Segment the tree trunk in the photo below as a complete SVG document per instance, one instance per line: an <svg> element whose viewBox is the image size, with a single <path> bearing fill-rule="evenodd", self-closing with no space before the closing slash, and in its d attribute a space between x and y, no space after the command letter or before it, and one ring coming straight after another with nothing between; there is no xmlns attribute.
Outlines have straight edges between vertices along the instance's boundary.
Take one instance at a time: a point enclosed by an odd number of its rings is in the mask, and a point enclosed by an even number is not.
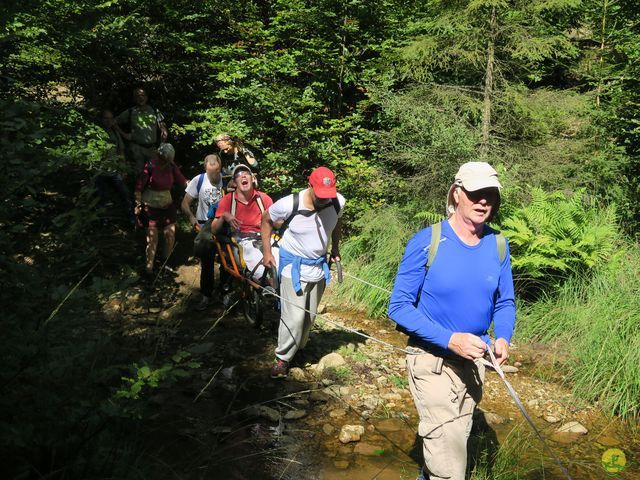
<svg viewBox="0 0 640 480"><path fill-rule="evenodd" d="M601 101L602 83L602 79L603 75L602 68L604 60L604 54L606 35L606 20L608 4L608 0L603 0L603 8L601 26L601 40L600 49L599 68L598 77L599 75L596 97L596 106L599 107Z"/></svg>
<svg viewBox="0 0 640 480"><path fill-rule="evenodd" d="M487 60L485 76L484 95L484 101L482 123L482 139L480 149L481 158L486 158L489 151L489 147L491 120L492 96L494 79L493 81L495 54L495 42L497 26L496 11L495 6L491 10L490 29L487 47Z"/></svg>

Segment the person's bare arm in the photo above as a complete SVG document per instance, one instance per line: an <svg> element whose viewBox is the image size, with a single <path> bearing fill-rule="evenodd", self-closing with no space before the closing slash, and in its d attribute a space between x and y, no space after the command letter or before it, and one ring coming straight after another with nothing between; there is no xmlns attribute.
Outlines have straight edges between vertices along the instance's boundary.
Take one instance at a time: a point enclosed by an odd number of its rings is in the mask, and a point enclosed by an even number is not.
<svg viewBox="0 0 640 480"><path fill-rule="evenodd" d="M502 365L507 359L509 355L509 344L506 339L502 338L497 338L494 344L494 351L498 365Z"/></svg>
<svg viewBox="0 0 640 480"><path fill-rule="evenodd" d="M263 248L263 264L265 268L276 267L275 259L272 252L270 239L273 231L274 225L270 217L269 211L265 210L262 215L261 226L261 233Z"/></svg>
<svg viewBox="0 0 640 480"><path fill-rule="evenodd" d="M195 230L199 232L200 228L197 219L193 213L191 209L191 205L195 197L192 197L186 192L181 203L181 209L184 214L188 217L190 223Z"/></svg>

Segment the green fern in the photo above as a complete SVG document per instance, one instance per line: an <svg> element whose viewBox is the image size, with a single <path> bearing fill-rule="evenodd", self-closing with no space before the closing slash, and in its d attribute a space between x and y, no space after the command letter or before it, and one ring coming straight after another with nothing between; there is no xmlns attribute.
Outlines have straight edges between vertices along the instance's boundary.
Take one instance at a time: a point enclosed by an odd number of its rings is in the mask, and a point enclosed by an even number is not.
<svg viewBox="0 0 640 480"><path fill-rule="evenodd" d="M500 223L502 231L509 239L512 255L512 265L519 290L535 295L539 290L554 287L571 275L587 273L608 259L615 247L618 236L617 218L614 206L597 207L582 190L574 192L570 197L560 192L548 193L539 188L532 188L530 192L531 200L529 204L514 211ZM533 287L536 292L531 292L529 287Z"/></svg>

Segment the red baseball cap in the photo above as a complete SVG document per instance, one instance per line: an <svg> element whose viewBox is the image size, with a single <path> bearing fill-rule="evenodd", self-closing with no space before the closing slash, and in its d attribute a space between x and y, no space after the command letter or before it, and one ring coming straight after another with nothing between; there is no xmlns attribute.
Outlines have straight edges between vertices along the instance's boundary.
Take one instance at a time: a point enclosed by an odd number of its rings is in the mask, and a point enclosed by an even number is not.
<svg viewBox="0 0 640 480"><path fill-rule="evenodd" d="M334 174L328 167L317 167L308 178L310 184L315 194L319 198L337 198L336 183L336 179Z"/></svg>

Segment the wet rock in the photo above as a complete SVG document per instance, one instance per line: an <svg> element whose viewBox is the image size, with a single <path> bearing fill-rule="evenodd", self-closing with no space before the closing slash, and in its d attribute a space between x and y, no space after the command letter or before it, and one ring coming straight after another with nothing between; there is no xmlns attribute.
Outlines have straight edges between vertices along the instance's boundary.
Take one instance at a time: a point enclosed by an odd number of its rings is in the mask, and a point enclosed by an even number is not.
<svg viewBox="0 0 640 480"><path fill-rule="evenodd" d="M346 364L345 360L339 353L333 352L321 358L315 370L316 375L321 375L326 368L336 368Z"/></svg>
<svg viewBox="0 0 640 480"><path fill-rule="evenodd" d="M235 375L235 373L237 366L230 366L232 367L225 368L221 370L222 376L227 380L232 380Z"/></svg>
<svg viewBox="0 0 640 480"><path fill-rule="evenodd" d="M280 413L276 410L272 408L265 405L261 405L259 406L255 406L249 409L249 414L253 416L261 417L273 422L278 422L281 417Z"/></svg>
<svg viewBox="0 0 640 480"><path fill-rule="evenodd" d="M557 431L559 433L574 433L584 435L588 433L588 430L582 425L579 422L573 421L562 425Z"/></svg>
<svg viewBox="0 0 640 480"><path fill-rule="evenodd" d="M351 393L351 389L348 387L340 387L339 391L339 395L342 397L346 397L347 396Z"/></svg>
<svg viewBox="0 0 640 480"><path fill-rule="evenodd" d="M387 433L401 430L406 428L406 424L401 419L397 418L389 418L378 421L375 425L376 429L380 432Z"/></svg>
<svg viewBox="0 0 640 480"><path fill-rule="evenodd" d="M378 445L375 445L362 442L357 444L354 449L354 453L364 456L380 456L384 454L384 448Z"/></svg>
<svg viewBox="0 0 640 480"><path fill-rule="evenodd" d="M288 412L284 415L284 419L287 420L294 420L302 418L306 416L308 412L305 410L292 410Z"/></svg>
<svg viewBox="0 0 640 480"><path fill-rule="evenodd" d="M345 416L347 412L343 409L336 409L329 412L329 416L332 418L341 418Z"/></svg>
<svg viewBox="0 0 640 480"><path fill-rule="evenodd" d="M549 438L554 441L559 443L566 444L570 444L575 442L579 440L583 435L579 433L563 432L556 432Z"/></svg>
<svg viewBox="0 0 640 480"><path fill-rule="evenodd" d="M298 367L294 367L289 370L289 378L295 381L302 382L306 381L306 376L304 370Z"/></svg>
<svg viewBox="0 0 640 480"><path fill-rule="evenodd" d="M550 414L547 414L543 416L543 417L546 422L553 424L560 422L560 418Z"/></svg>
<svg viewBox="0 0 640 480"><path fill-rule="evenodd" d="M336 468L339 469L343 470L348 468L349 466L349 461L347 460L335 460L333 463Z"/></svg>
<svg viewBox="0 0 640 480"><path fill-rule="evenodd" d="M325 435L332 435L335 431L335 427L331 424L328 423L324 424L322 428Z"/></svg>
<svg viewBox="0 0 640 480"><path fill-rule="evenodd" d="M154 314L160 313L162 309L159 307L149 307L149 313Z"/></svg>
<svg viewBox="0 0 640 480"><path fill-rule="evenodd" d="M361 438L365 431L364 426L360 425L344 425L341 429L339 436L340 443L346 444L352 442L358 442Z"/></svg>
<svg viewBox="0 0 640 480"><path fill-rule="evenodd" d="M492 412L484 412L485 419L488 424L491 425L500 425L504 424L508 422L508 419L497 414Z"/></svg>
<svg viewBox="0 0 640 480"><path fill-rule="evenodd" d="M604 447L611 447L620 445L620 440L612 436L608 436L604 435L599 437L598 438L596 442L600 445Z"/></svg>
<svg viewBox="0 0 640 480"><path fill-rule="evenodd" d="M340 387L332 384L323 390L323 392L332 397L338 397L339 395L339 391Z"/></svg>
<svg viewBox="0 0 640 480"><path fill-rule="evenodd" d="M379 399L373 396L369 395L367 395L363 400L363 401L362 405L368 410L375 410L377 406L378 406L380 402Z"/></svg>
<svg viewBox="0 0 640 480"><path fill-rule="evenodd" d="M514 366L518 368L521 368L523 364L521 362L517 361L515 363L514 361Z"/></svg>
<svg viewBox="0 0 640 480"><path fill-rule="evenodd" d="M292 402L293 404L294 405L299 408L304 409L308 408L310 405L311 404L310 401L304 398L299 398L301 399L297 399Z"/></svg>
<svg viewBox="0 0 640 480"><path fill-rule="evenodd" d="M208 353L216 346L213 342L207 342L201 344L192 346L187 350L191 353L195 355L200 355Z"/></svg>
<svg viewBox="0 0 640 480"><path fill-rule="evenodd" d="M509 365L502 365L501 368L504 373L517 373L519 370L519 368L515 366Z"/></svg>
<svg viewBox="0 0 640 480"><path fill-rule="evenodd" d="M332 398L331 397L330 395L322 391L317 390L312 392L311 392L309 396L309 400L312 402L323 402L323 403L328 401Z"/></svg>

